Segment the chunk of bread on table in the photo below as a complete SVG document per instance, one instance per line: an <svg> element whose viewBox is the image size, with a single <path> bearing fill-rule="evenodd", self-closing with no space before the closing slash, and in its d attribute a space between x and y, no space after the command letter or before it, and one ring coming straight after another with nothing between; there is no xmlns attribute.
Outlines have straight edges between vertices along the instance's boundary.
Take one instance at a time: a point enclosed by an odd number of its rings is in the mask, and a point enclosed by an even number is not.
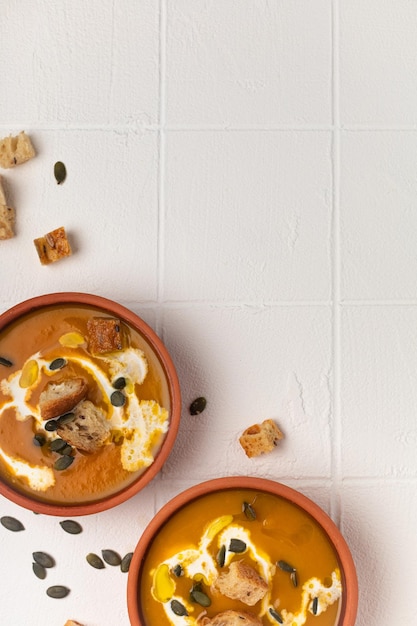
<svg viewBox="0 0 417 626"><path fill-rule="evenodd" d="M123 345L120 320L115 318L93 317L87 321L87 335L89 351L93 354L101 354L121 350Z"/></svg>
<svg viewBox="0 0 417 626"><path fill-rule="evenodd" d="M60 227L33 241L38 254L41 264L46 265L53 263L63 258L71 255L72 253L71 247L64 227Z"/></svg>
<svg viewBox="0 0 417 626"><path fill-rule="evenodd" d="M0 240L4 240L12 238L15 234L14 228L15 226L15 210L8 205L4 188L3 183L2 177L0 175Z"/></svg>
<svg viewBox="0 0 417 626"><path fill-rule="evenodd" d="M254 568L243 561L234 561L229 565L229 570L218 577L213 584L212 589L229 598L239 600L249 606L253 606L264 597L268 590L268 585L265 581Z"/></svg>
<svg viewBox="0 0 417 626"><path fill-rule="evenodd" d="M212 618L205 618L200 622L202 626L262 626L262 621L256 616L250 613L231 610L227 610L218 614Z"/></svg>
<svg viewBox="0 0 417 626"><path fill-rule="evenodd" d="M63 380L59 382L55 381L49 382L41 393L39 399L39 407L42 419L47 420L57 417L71 411L78 403L86 397L88 390L88 385L85 379L81 377L77 377Z"/></svg>
<svg viewBox="0 0 417 626"><path fill-rule="evenodd" d="M11 168L21 164L29 160L35 156L35 151L29 136L23 131L16 136L9 136L0 140L0 166L3 168Z"/></svg>
<svg viewBox="0 0 417 626"><path fill-rule="evenodd" d="M109 436L110 432L110 428L105 415L101 410L88 400L84 400L77 405L73 410L75 416L74 419L58 427L57 434L69 444L77 449L87 453L94 453L105 443Z"/></svg>
<svg viewBox="0 0 417 626"><path fill-rule="evenodd" d="M84 626L78 622L77 622L73 620L67 620L64 626Z"/></svg>
<svg viewBox="0 0 417 626"><path fill-rule="evenodd" d="M248 457L255 457L273 450L281 439L283 439L284 435L272 419L268 419L259 424L255 424L247 428L242 434L239 439L241 445Z"/></svg>

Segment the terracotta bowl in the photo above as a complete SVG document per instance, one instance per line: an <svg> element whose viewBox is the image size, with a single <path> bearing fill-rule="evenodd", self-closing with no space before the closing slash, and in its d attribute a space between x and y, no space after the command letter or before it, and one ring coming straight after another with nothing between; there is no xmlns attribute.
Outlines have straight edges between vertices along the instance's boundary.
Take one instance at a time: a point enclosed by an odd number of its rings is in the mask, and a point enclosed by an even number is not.
<svg viewBox="0 0 417 626"><path fill-rule="evenodd" d="M27 334L27 320L57 308L65 315L69 307L78 307L92 309L94 316L117 318L121 321L124 328L130 327L139 339L140 345L148 360L153 362L149 370L157 372L158 380L164 396L164 406L169 412L168 428L158 451L155 452L153 461L140 475L136 472L132 482L129 477L123 481L123 486L113 485L108 494L89 496L88 489L79 501L73 499L68 503L61 498L54 502L45 500L41 493L31 490L22 490L18 484L8 481L6 475L0 474L0 494L17 504L38 513L60 516L71 516L91 514L106 510L123 502L136 494L148 484L162 468L173 446L178 430L181 411L181 401L179 384L177 374L171 358L162 342L152 329L136 314L117 303L95 295L69 292L43 295L24 301L0 315L0 347L2 338L6 336L10 329L21 323L21 338ZM0 380L8 378L11 369L3 366L0 370ZM2 437L7 437L6 426L0 422L0 449Z"/></svg>
<svg viewBox="0 0 417 626"><path fill-rule="evenodd" d="M215 494L221 494L222 500L226 502L230 492L245 489L253 490L257 494L277 496L292 505L306 513L310 521L321 528L320 535L328 545L338 565L343 594L334 607L334 615L331 619L331 626L354 626L358 602L358 587L355 567L348 546L334 523L321 508L305 496L295 490L276 482L254 477L237 476L211 480L197 485L176 496L159 511L146 528L140 539L134 552L129 571L127 593L128 612L132 626L155 626L144 615L143 606L153 601L152 580L146 559L149 558L154 571L159 570L155 564L155 552L168 544L171 535L166 534L172 520L180 519L181 514L190 504L201 508L205 499ZM184 550L183 539L178 540L178 531L174 533L175 552ZM169 622L164 613L163 618L158 618L159 626L167 626ZM269 616L265 615L263 624L276 623ZM194 619L204 609L198 606L193 612ZM198 514L194 508L194 521L198 524ZM314 624L315 615L311 616L307 624ZM206 522L210 522L210 516L218 517L209 511ZM282 518L276 517L278 528L282 523ZM175 569L171 568L170 574L175 580ZM242 519L243 513L238 512L237 517ZM281 571L280 576L291 576ZM253 607L247 606L247 612L251 611ZM213 555L218 546L213 546ZM145 588L145 597L140 595ZM229 608L236 610L236 604ZM277 624L282 622L275 618ZM258 506L255 500L254 509ZM250 522L246 526L251 529ZM328 623L320 620L320 624ZM266 523L263 517L264 529ZM182 583L175 583L176 587ZM220 612L226 610L224 606ZM285 580L286 585L291 584ZM195 546L195 540L191 540ZM293 585L297 587L298 582Z"/></svg>

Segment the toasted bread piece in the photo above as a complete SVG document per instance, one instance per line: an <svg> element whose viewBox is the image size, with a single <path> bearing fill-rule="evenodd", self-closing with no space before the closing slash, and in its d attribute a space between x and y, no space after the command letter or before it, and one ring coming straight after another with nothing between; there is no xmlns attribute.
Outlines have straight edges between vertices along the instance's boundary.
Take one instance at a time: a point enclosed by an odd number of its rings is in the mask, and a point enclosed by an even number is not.
<svg viewBox="0 0 417 626"><path fill-rule="evenodd" d="M67 620L64 626L84 626L78 622L77 622L73 620Z"/></svg>
<svg viewBox="0 0 417 626"><path fill-rule="evenodd" d="M87 321L88 341L89 351L93 354L99 354L122 350L123 344L121 330L121 324L119 319L100 317L92 317Z"/></svg>
<svg viewBox="0 0 417 626"><path fill-rule="evenodd" d="M212 589L229 598L239 600L249 606L253 606L264 597L268 589L268 585L255 569L243 561L233 561L230 565L228 571L220 575L212 585Z"/></svg>
<svg viewBox="0 0 417 626"><path fill-rule="evenodd" d="M231 610L227 610L218 614L212 618L205 617L198 622L201 626L262 626L262 622L260 618L250 613Z"/></svg>
<svg viewBox="0 0 417 626"><path fill-rule="evenodd" d="M268 419L259 424L255 424L251 426L244 431L239 439L239 441L245 452L248 457L254 457L272 451L277 444L279 440L283 439L284 435L272 419Z"/></svg>
<svg viewBox="0 0 417 626"><path fill-rule="evenodd" d="M110 431L110 427L104 413L90 401L84 400L77 405L74 409L75 418L71 421L57 428L57 434L71 445L79 450L89 453L96 452L105 442L108 438Z"/></svg>
<svg viewBox="0 0 417 626"><path fill-rule="evenodd" d="M15 234L14 230L15 222L15 212L14 208L10 207L7 202L5 190L4 189L2 177L0 175L0 240L11 239Z"/></svg>
<svg viewBox="0 0 417 626"><path fill-rule="evenodd" d="M61 415L70 411L82 400L86 397L88 389L87 382L81 377L66 379L60 382L50 381L40 395L39 402L39 406L42 419L47 420Z"/></svg>
<svg viewBox="0 0 417 626"><path fill-rule="evenodd" d="M72 254L71 247L64 227L60 227L33 241L34 243L40 260L42 265L48 265Z"/></svg>
<svg viewBox="0 0 417 626"><path fill-rule="evenodd" d="M2 176L0 176L0 205L7 205L6 192L5 194L4 184L3 180L4 180Z"/></svg>
<svg viewBox="0 0 417 626"><path fill-rule="evenodd" d="M0 140L0 166L4 168L12 168L27 161L35 156L35 151L28 135L23 131L16 136L9 136Z"/></svg>

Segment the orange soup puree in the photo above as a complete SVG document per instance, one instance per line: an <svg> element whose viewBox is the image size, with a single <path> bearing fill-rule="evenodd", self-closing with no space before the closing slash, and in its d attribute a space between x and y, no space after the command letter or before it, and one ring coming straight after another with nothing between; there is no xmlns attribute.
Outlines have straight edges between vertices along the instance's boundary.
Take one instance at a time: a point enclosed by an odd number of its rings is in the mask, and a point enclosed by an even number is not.
<svg viewBox="0 0 417 626"><path fill-rule="evenodd" d="M283 498L251 489L230 489L202 496L182 508L159 530L146 555L142 568L140 587L140 601L143 623L147 626L187 626L209 623L207 619L227 610L239 611L257 616L263 626L282 624L289 626L337 626L342 591L339 565L333 546L325 533L311 517L296 505ZM214 582L220 576L228 573L230 565L237 561L242 561L253 568L267 584L268 588L263 598L252 606L219 593Z"/></svg>
<svg viewBox="0 0 417 626"><path fill-rule="evenodd" d="M163 442L169 419L169 394L160 362L144 338L132 327L120 320L122 347L115 352L92 354L89 348L87 322L96 317L113 319L112 315L97 308L79 305L64 304L44 308L29 314L6 327L0 334L0 476L16 490L35 496L38 500L63 504L72 504L104 498L128 485L149 466ZM40 416L39 396L48 383L81 376L89 384L86 398L102 411L108 421L110 434L105 444L97 451L90 454L73 449L65 452L73 458L69 467L57 470L55 466L60 455L51 444L58 436ZM124 378L125 384L119 391L122 396L123 406L114 406L111 398L115 381ZM55 370L49 366L58 359L63 359L64 365ZM139 382L138 372L145 377ZM129 443L134 451L126 450Z"/></svg>

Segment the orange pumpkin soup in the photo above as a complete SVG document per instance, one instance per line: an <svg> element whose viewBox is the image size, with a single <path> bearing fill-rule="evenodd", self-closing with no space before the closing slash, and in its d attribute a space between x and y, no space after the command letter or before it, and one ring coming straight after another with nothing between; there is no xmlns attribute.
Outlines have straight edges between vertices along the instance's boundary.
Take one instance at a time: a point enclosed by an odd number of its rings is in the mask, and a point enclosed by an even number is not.
<svg viewBox="0 0 417 626"><path fill-rule="evenodd" d="M157 533L144 559L139 592L142 620L146 626L201 626L221 623L220 614L232 611L239 616L234 623L251 624L297 626L336 626L341 605L342 587L340 568L334 549L328 537L311 516L296 505L281 497L251 489L228 489L199 497L176 512ZM242 570L240 577L235 576L236 570ZM256 596L251 599L252 590Z"/></svg>
<svg viewBox="0 0 417 626"><path fill-rule="evenodd" d="M34 496L40 501L71 504L101 499L127 486L152 463L164 439L169 423L169 395L160 361L143 337L129 325L94 307L66 304L44 308L28 314L5 328L0 334L0 476L16 490ZM87 383L86 401L103 417L108 435L102 446L90 453L66 443L57 433L60 424L72 421L71 411L46 421L40 409L40 397L48 385L81 378ZM118 344L107 348L104 336L90 337L89 320L111 321L117 332ZM93 338L105 347L92 349Z"/></svg>

